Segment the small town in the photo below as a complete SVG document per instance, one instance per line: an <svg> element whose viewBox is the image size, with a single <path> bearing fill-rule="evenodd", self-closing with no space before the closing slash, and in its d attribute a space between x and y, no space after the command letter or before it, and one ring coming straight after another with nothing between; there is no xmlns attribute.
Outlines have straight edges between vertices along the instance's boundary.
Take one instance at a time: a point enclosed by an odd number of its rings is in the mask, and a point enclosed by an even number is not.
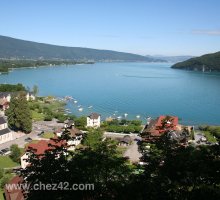
<svg viewBox="0 0 220 200"><path fill-rule="evenodd" d="M220 53L219 0L187 0L181 1L149 0L103 1L99 0L63 1L37 1L1 1L0 60L0 200L216 200L220 199Z"/></svg>
<svg viewBox="0 0 220 200"><path fill-rule="evenodd" d="M1 108L0 125L0 165L3 172L1 180L1 190L6 200L17 199L24 199L27 192L20 189L8 189L3 185L8 184L17 184L22 182L25 178L23 172L33 164L31 159L34 154L39 159L43 159L48 152L52 152L56 149L61 147L65 149L65 157L71 152L82 151L92 145L96 145L105 141L109 140L114 143L120 156L124 157L127 163L132 166L136 166L136 173L141 173L145 164L147 167L148 163L143 155L150 152L152 146L164 137L169 141L185 148L189 146L196 148L200 146L209 146L218 145L217 139L217 135L211 133L207 127L189 126L179 124L178 116L162 115L154 119L147 117L145 122L138 120L128 120L125 118L114 118L110 117L103 120L101 114L93 113L87 116L82 116L78 118L74 116L64 114L61 108L64 104L57 103L56 98L48 97L37 97L37 88L35 87L32 92L22 91L18 92L0 92L0 104ZM15 125L16 116L10 116L10 110L17 100L17 107L14 107L13 114L19 107L19 102L27 105L27 109L23 104L24 117L25 112L31 111L31 126L27 130L25 123L19 121L20 125ZM46 113L44 120L39 115L45 112L39 106L39 102L44 104L55 105L55 110L62 113L63 116L51 114L50 118ZM22 110L17 110L21 114Z"/></svg>

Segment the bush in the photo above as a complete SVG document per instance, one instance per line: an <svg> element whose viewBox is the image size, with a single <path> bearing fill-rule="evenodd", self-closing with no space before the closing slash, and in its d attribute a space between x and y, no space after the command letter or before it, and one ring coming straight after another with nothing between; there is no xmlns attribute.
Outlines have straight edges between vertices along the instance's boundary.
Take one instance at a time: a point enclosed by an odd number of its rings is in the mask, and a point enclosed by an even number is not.
<svg viewBox="0 0 220 200"><path fill-rule="evenodd" d="M133 120L132 119L131 124L137 126L141 126L142 122L141 120Z"/></svg>
<svg viewBox="0 0 220 200"><path fill-rule="evenodd" d="M0 180L2 178L4 174L4 171L1 167L0 169Z"/></svg>
<svg viewBox="0 0 220 200"><path fill-rule="evenodd" d="M46 115L44 119L44 121L52 121L53 117L52 115Z"/></svg>
<svg viewBox="0 0 220 200"><path fill-rule="evenodd" d="M2 190L7 182L8 184L9 178L10 180L9 176L5 175L1 178L0 183L0 188L2 188Z"/></svg>
<svg viewBox="0 0 220 200"><path fill-rule="evenodd" d="M20 161L21 152L20 149L17 144L13 144L12 146L11 144L10 150L11 152L10 157L12 160L13 161L19 163Z"/></svg>

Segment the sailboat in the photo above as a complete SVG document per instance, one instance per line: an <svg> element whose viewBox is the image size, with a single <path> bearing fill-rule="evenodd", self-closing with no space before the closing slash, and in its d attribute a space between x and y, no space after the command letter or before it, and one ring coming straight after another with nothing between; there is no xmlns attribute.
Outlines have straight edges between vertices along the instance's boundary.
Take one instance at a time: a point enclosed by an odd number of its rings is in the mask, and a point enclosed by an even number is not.
<svg viewBox="0 0 220 200"><path fill-rule="evenodd" d="M203 65L202 71L205 72L205 66Z"/></svg>

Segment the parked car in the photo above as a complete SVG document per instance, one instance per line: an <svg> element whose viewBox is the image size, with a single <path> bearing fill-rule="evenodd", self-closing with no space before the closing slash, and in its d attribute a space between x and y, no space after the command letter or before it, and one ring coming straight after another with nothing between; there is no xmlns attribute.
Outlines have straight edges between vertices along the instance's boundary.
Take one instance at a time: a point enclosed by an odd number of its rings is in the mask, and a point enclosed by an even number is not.
<svg viewBox="0 0 220 200"><path fill-rule="evenodd" d="M6 155L10 153L10 149L8 148L3 149L1 151L1 155Z"/></svg>
<svg viewBox="0 0 220 200"><path fill-rule="evenodd" d="M33 140L29 137L24 140L27 142L29 142Z"/></svg>
<svg viewBox="0 0 220 200"><path fill-rule="evenodd" d="M42 131L36 135L40 136L44 134L44 131Z"/></svg>

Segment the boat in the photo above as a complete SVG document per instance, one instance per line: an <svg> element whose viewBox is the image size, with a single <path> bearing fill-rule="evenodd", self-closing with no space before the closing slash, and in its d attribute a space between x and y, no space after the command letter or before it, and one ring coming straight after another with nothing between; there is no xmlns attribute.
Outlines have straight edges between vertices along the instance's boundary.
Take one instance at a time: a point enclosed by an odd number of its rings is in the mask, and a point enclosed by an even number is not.
<svg viewBox="0 0 220 200"><path fill-rule="evenodd" d="M83 111L83 108L81 108L77 109L81 112Z"/></svg>
<svg viewBox="0 0 220 200"><path fill-rule="evenodd" d="M139 119L140 117L140 115L138 115L135 117Z"/></svg>
<svg viewBox="0 0 220 200"><path fill-rule="evenodd" d="M80 105L76 106L80 108L82 106Z"/></svg>
<svg viewBox="0 0 220 200"><path fill-rule="evenodd" d="M89 110L90 109L94 106L88 106Z"/></svg>
<svg viewBox="0 0 220 200"><path fill-rule="evenodd" d="M72 101L76 104L78 101L76 100Z"/></svg>
<svg viewBox="0 0 220 200"><path fill-rule="evenodd" d="M117 119L121 119L123 117L119 116L118 115Z"/></svg>
<svg viewBox="0 0 220 200"><path fill-rule="evenodd" d="M71 96L65 96L64 99L67 100L73 100L73 97Z"/></svg>
<svg viewBox="0 0 220 200"><path fill-rule="evenodd" d="M123 115L126 117L129 115L126 113Z"/></svg>

